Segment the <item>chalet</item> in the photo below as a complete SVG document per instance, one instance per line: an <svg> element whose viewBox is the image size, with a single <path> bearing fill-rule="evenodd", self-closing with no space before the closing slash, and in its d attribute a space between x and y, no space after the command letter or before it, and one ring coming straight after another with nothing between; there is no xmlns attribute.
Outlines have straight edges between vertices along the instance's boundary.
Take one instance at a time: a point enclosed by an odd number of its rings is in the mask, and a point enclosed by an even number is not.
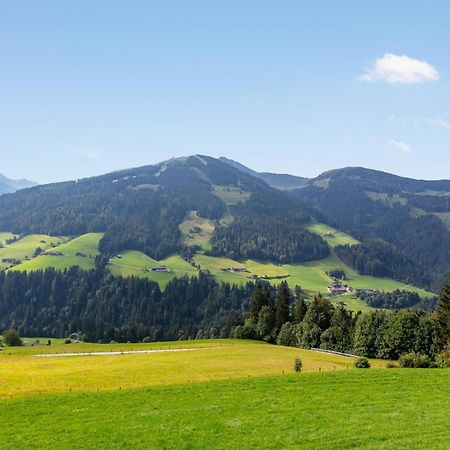
<svg viewBox="0 0 450 450"><path fill-rule="evenodd" d="M335 238L335 234L334 233L330 231L330 232L325 233L320 236L330 238Z"/></svg>
<svg viewBox="0 0 450 450"><path fill-rule="evenodd" d="M252 276L251 274L249 278L252 279L258 279L258 276L254 274L252 274Z"/></svg>
<svg viewBox="0 0 450 450"><path fill-rule="evenodd" d="M152 272L168 272L168 268L165 266L156 266L151 268Z"/></svg>

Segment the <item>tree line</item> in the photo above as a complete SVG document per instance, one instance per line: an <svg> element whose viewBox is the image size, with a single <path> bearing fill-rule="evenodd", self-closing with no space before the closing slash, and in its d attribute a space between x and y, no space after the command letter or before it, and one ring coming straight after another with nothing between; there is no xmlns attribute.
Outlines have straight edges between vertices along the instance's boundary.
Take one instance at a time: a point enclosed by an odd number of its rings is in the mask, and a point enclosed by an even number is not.
<svg viewBox="0 0 450 450"><path fill-rule="evenodd" d="M293 302L287 283L283 282L279 285L274 298L267 286L257 285L252 295L249 314L245 321L234 329L234 337L245 339L257 339L288 346L308 348L318 348L354 354L372 358L397 359L404 353L416 353L434 357L447 345L450 337L450 287L447 285L438 303L436 312L432 313L413 309L390 311L376 310L364 313L359 312L355 314L341 306L335 306L328 300L319 295L307 303L301 298Z"/></svg>

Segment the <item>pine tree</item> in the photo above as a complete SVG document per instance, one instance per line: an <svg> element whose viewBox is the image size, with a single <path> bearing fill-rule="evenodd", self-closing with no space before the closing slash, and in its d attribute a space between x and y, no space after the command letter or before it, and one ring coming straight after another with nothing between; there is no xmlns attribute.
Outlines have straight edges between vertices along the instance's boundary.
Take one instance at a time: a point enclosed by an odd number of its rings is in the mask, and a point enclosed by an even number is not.
<svg viewBox="0 0 450 450"><path fill-rule="evenodd" d="M288 285L286 281L282 281L278 287L277 292L275 306L275 319L276 326L279 330L283 324L290 321L290 290Z"/></svg>
<svg viewBox="0 0 450 450"><path fill-rule="evenodd" d="M249 317L255 321L259 320L258 319L259 313L262 307L266 306L273 307L273 301L268 290L266 286L261 285L257 285L253 292L251 301Z"/></svg>
<svg viewBox="0 0 450 450"><path fill-rule="evenodd" d="M443 341L443 345L447 344L450 339L450 276L449 281L443 289L439 300L437 305L436 312L436 318L439 324L441 334L441 338Z"/></svg>
<svg viewBox="0 0 450 450"><path fill-rule="evenodd" d="M307 305L304 299L300 298L294 305L293 310L293 319L295 323L301 323L306 313L307 309Z"/></svg>

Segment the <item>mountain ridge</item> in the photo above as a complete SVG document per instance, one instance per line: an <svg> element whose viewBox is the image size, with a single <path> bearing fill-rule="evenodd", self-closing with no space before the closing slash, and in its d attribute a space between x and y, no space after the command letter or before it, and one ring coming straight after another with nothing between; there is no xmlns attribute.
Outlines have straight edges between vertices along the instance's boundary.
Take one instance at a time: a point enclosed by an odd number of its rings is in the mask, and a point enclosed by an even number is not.
<svg viewBox="0 0 450 450"><path fill-rule="evenodd" d="M24 189L36 186L38 183L25 179L16 179L18 180L11 179L0 173L0 195L2 194L11 193L21 189Z"/></svg>

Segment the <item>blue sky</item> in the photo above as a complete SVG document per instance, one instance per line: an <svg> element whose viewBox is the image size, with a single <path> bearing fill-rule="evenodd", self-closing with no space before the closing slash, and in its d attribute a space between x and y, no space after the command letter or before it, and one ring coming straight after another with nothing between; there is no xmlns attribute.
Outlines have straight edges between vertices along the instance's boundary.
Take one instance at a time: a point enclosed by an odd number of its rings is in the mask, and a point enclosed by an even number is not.
<svg viewBox="0 0 450 450"><path fill-rule="evenodd" d="M434 179L450 177L450 3L433 1L223 1L97 1L40 1L0 2L0 171L11 177L26 177L43 183L94 175L118 169L154 163L175 156L198 153L233 158L257 170L290 173L311 177L331 168L360 165L412 177Z"/></svg>

